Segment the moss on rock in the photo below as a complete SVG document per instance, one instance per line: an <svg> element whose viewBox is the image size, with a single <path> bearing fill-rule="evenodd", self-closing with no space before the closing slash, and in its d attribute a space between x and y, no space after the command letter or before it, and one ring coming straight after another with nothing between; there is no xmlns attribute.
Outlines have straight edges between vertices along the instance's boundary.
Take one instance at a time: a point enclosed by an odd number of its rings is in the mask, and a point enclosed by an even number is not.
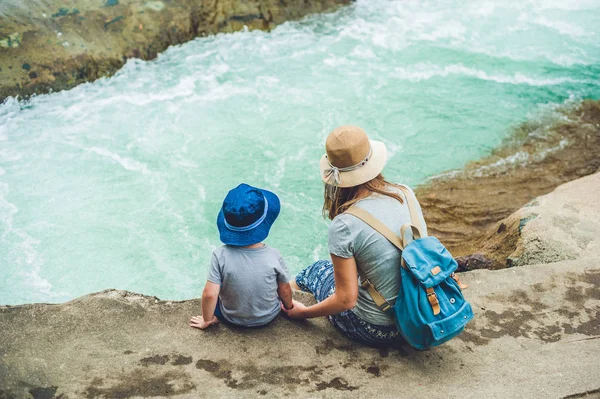
<svg viewBox="0 0 600 399"><path fill-rule="evenodd" d="M183 43L196 37L225 32L234 32L244 28L268 30L286 21L298 19L312 13L328 11L341 4L346 4L353 0L289 0L284 2L277 0L212 0L199 2L194 0L147 1L127 0L107 0L101 3L84 0L70 0L66 6L63 0L46 0L29 4L24 8L7 6L0 18L0 102L9 96L27 96L72 88L81 83L91 81L103 76L109 76L121 68L128 58L152 59L171 45ZM31 66L26 71L20 66L24 64Z"/></svg>

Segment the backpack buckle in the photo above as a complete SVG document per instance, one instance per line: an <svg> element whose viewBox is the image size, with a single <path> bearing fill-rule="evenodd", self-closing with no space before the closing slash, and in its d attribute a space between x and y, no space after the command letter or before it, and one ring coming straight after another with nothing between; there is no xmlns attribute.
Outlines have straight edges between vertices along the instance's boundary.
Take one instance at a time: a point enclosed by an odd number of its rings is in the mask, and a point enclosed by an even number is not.
<svg viewBox="0 0 600 399"><path fill-rule="evenodd" d="M440 308L438 299L436 294L433 288L427 288L426 290L427 294L427 298L433 310L433 314L435 315L439 314L441 310Z"/></svg>
<svg viewBox="0 0 600 399"><path fill-rule="evenodd" d="M367 278L363 279L361 279L361 286L363 289L367 289L368 287L372 285L369 279Z"/></svg>
<svg viewBox="0 0 600 399"><path fill-rule="evenodd" d="M432 306L439 303L437 296L435 292L429 292L431 293L427 293L427 296L428 300Z"/></svg>
<svg viewBox="0 0 600 399"><path fill-rule="evenodd" d="M387 301L379 307L380 309L381 310L386 313L392 309L392 307Z"/></svg>

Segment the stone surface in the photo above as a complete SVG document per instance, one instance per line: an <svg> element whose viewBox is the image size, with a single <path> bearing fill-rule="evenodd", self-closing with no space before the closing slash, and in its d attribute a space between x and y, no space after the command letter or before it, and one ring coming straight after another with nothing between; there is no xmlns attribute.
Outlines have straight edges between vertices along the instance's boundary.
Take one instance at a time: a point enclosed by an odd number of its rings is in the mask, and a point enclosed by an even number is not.
<svg viewBox="0 0 600 399"><path fill-rule="evenodd" d="M595 258L495 271L480 270L463 274L463 280L471 286L466 293L477 315L462 335L446 344L428 351L416 351L407 346L377 349L362 346L347 340L333 329L324 318L296 323L280 317L264 329L238 329L221 325L202 331L187 327L187 319L200 311L200 300L170 302L127 292L110 290L57 305L37 304L0 308L0 398L50 398L203 397L276 397L292 395L302 397L407 397L516 398L531 397L560 398L587 392L600 392L600 383L597 377L600 372L600 266Z"/></svg>
<svg viewBox="0 0 600 399"><path fill-rule="evenodd" d="M563 260L576 259L586 256L593 256L600 259L600 240L597 228L600 224L600 172L560 186L551 193L537 198L515 213L493 226L484 237L478 240L476 244L481 252L480 256L500 266L521 266L540 263L550 263ZM494 266L489 264L482 267L490 268ZM466 267L471 270L476 267Z"/></svg>
<svg viewBox="0 0 600 399"><path fill-rule="evenodd" d="M113 74L130 58L153 59L170 45L183 43L196 37L223 32L234 32L244 28L268 30L286 21L299 19L309 14L330 10L341 4L348 4L351 0L181 0L146 1L134 0L45 0L22 3L12 0L0 7L0 101L9 96L25 96L71 88L78 84Z"/></svg>
<svg viewBox="0 0 600 399"><path fill-rule="evenodd" d="M537 197L550 192L561 184L600 171L600 101L586 100L575 107L558 110L558 114L549 121L528 122L518 126L508 141L489 156L468 165L463 170L446 173L417 188L416 192L424 211L430 233L440 238L454 255L459 257L480 252L482 243L495 232L502 233L506 226L498 223ZM492 267L506 267L505 260ZM506 242L509 247L514 243ZM483 264L479 260L473 263Z"/></svg>
<svg viewBox="0 0 600 399"><path fill-rule="evenodd" d="M476 253L455 258L459 265L459 272L477 269L493 269L542 263L547 263L580 258L584 256L596 256L600 259L600 241L596 227L600 225L600 172L560 186L550 193L535 199L508 217L494 224L480 237L472 240L472 247L478 249Z"/></svg>

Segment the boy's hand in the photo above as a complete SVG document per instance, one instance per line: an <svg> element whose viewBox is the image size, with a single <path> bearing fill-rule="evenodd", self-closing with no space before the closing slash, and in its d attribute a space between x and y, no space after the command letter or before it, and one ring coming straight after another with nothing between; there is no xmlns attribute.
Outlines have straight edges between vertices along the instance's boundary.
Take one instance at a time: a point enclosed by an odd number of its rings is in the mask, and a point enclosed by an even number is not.
<svg viewBox="0 0 600 399"><path fill-rule="evenodd" d="M281 305L281 309L285 312L287 316L293 319L302 319L306 318L304 315L304 311L307 307L302 303L298 301L294 300L292 300L292 308L288 309L286 309L282 302Z"/></svg>
<svg viewBox="0 0 600 399"><path fill-rule="evenodd" d="M191 327L195 328L204 329L208 327L213 324L218 324L219 320L214 315L211 321L205 321L202 316L195 316L189 321L188 325Z"/></svg>

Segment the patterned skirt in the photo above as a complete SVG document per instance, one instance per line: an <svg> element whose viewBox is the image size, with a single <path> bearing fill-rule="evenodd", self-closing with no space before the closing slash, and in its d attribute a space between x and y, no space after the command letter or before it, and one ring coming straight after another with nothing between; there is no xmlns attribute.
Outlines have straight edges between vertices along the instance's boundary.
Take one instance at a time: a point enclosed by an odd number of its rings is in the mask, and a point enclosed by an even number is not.
<svg viewBox="0 0 600 399"><path fill-rule="evenodd" d="M330 322L336 328L349 338L371 346L386 346L391 344L400 340L398 331L395 325L378 325L372 324L360 318L350 310L336 315L328 316ZM320 260L309 266L296 276L296 283L303 291L312 293L318 303L332 295L335 291L335 286L333 266L331 261Z"/></svg>

